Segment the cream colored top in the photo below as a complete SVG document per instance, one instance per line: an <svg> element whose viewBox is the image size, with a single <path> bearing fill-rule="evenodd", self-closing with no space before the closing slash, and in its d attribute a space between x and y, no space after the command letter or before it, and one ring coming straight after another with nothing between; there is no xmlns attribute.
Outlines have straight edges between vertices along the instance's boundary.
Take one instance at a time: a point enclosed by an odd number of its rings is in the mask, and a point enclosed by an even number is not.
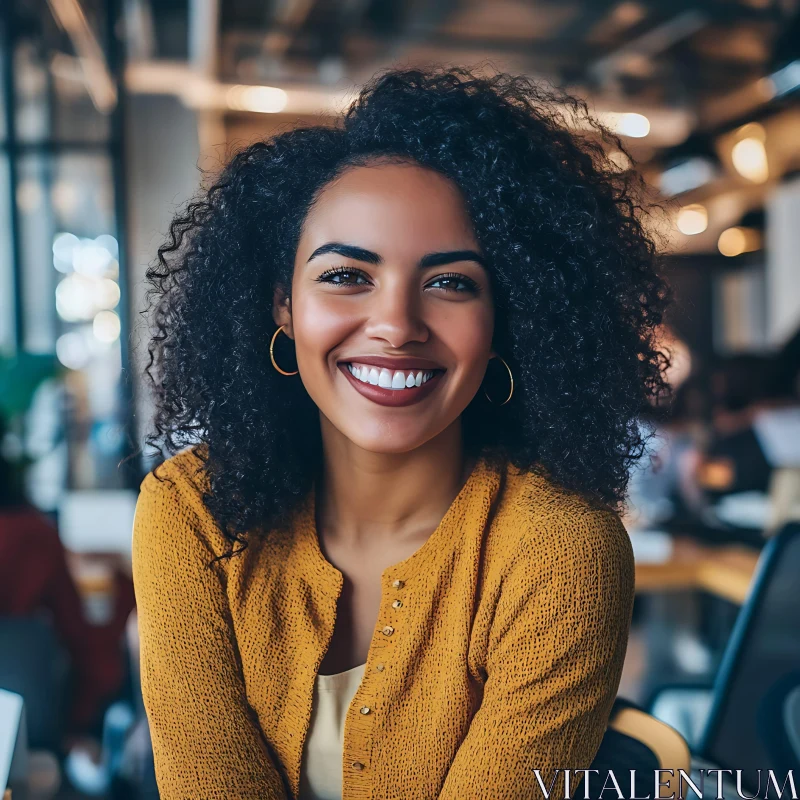
<svg viewBox="0 0 800 800"><path fill-rule="evenodd" d="M342 762L345 719L349 705L361 682L366 664L361 664L346 671L329 675L316 675L310 725L304 748L303 763L300 776L300 789L299 800L342 800Z"/></svg>

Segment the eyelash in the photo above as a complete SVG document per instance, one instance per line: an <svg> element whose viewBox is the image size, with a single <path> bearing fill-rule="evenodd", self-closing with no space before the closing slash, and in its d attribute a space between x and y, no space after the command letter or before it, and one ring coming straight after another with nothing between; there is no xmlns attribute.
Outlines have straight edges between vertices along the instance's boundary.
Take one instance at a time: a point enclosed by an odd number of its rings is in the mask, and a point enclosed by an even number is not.
<svg viewBox="0 0 800 800"><path fill-rule="evenodd" d="M361 270L349 267L340 266L329 269L320 274L316 279L319 282L326 282L335 285L359 285L352 283L336 283L330 279L337 275L353 275L359 277L366 278L365 273ZM449 272L436 277L433 282L445 280L457 280L465 284L467 288L461 289L446 288L445 291L454 291L459 292L470 291L476 294L479 290L479 286L475 281L465 275L453 272Z"/></svg>

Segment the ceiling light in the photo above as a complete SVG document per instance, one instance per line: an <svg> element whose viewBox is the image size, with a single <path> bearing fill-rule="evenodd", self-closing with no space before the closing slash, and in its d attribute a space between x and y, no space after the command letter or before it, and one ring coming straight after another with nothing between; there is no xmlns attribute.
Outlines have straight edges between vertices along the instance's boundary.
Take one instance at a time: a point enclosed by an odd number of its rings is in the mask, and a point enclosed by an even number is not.
<svg viewBox="0 0 800 800"><path fill-rule="evenodd" d="M650 123L647 117L638 113L631 113L602 112L598 115L601 122L609 127L614 133L633 138L642 138L647 136L650 131Z"/></svg>
<svg viewBox="0 0 800 800"><path fill-rule="evenodd" d="M267 86L257 86L235 85L228 89L226 96L227 103L230 109L262 113L278 113L284 110L287 104L287 93L280 88Z"/></svg>
<svg viewBox="0 0 800 800"><path fill-rule="evenodd" d="M764 183L769 177L768 161L765 147L766 131L761 124L753 122L741 127L733 133L736 140L731 151L731 157L734 168L743 177L755 183Z"/></svg>
<svg viewBox="0 0 800 800"><path fill-rule="evenodd" d="M760 249L762 245L762 236L760 232L754 228L738 227L733 227L725 230L721 233L718 242L718 248L721 254L727 257L734 257L746 252L752 252Z"/></svg>
<svg viewBox="0 0 800 800"><path fill-rule="evenodd" d="M699 204L692 204L681 208L678 214L676 223L679 231L686 235L694 235L702 233L706 230L708 223L708 216L707 209L703 206Z"/></svg>
<svg viewBox="0 0 800 800"><path fill-rule="evenodd" d="M755 183L764 183L769 177L768 161L763 141L753 137L749 137L741 140L734 145L731 152L731 156L734 168L743 177Z"/></svg>

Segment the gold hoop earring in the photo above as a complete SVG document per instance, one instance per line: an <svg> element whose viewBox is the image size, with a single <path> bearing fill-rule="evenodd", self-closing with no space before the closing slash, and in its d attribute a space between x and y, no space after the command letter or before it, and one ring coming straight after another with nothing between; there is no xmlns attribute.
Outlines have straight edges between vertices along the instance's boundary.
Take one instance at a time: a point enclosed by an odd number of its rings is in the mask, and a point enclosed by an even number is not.
<svg viewBox="0 0 800 800"><path fill-rule="evenodd" d="M510 382L510 389L507 398L501 403L497 403L491 399L491 398L484 388L484 394L490 403L501 406L509 402L513 394L514 388L514 380L512 372L506 361L498 355L495 358L499 359L508 371Z"/></svg>
<svg viewBox="0 0 800 800"><path fill-rule="evenodd" d="M282 325L274 333L271 340L269 349L270 357L273 367L281 374L287 376L292 376L298 374L298 371L288 372L280 368L276 362L274 355L274 347L277 336L287 326Z"/></svg>

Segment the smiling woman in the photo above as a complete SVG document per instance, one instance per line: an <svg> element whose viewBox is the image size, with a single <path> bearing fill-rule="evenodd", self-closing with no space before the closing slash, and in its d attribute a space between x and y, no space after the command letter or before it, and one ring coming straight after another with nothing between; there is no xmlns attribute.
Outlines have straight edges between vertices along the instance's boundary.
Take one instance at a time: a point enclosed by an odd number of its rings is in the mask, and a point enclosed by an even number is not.
<svg viewBox="0 0 800 800"><path fill-rule="evenodd" d="M214 184L177 216L150 276L155 328L150 350L157 405L155 443L173 455L143 482L134 532L134 568L142 646L142 687L162 798L527 798L542 795L537 776L589 767L601 741L620 678L633 602L633 551L615 510L625 494L628 468L643 452L637 413L665 385L655 336L668 293L654 266L654 246L641 226L635 179L606 160L601 140L617 141L597 125L590 140L562 128L564 108L583 116L585 105L517 76L478 77L463 69L390 70L369 83L336 127L297 128L238 152ZM563 796L563 777L556 777L551 796Z"/></svg>

